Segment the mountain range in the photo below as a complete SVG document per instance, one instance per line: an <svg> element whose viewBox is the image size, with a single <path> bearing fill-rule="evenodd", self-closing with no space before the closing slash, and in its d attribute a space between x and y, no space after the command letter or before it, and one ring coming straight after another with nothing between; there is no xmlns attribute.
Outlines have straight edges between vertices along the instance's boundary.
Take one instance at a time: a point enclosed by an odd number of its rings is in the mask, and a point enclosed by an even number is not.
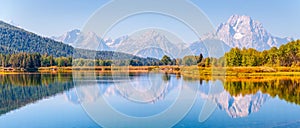
<svg viewBox="0 0 300 128"><path fill-rule="evenodd" d="M51 55L55 57L67 57L71 56L75 58L89 58L93 59L114 60L112 59L119 60L130 60L132 59L139 60L146 63L151 62L159 62L159 59L149 58L143 58L129 54L119 52L105 51L96 51L86 46L82 49L78 48L74 48L74 47L70 45L77 45L75 44L70 44L74 41L74 37L76 37L76 40L81 40L87 42L89 45L89 42L100 42L103 40L92 33L83 34L79 34L80 32L79 30L71 32L61 37L60 39L66 39L63 41L71 43L67 44L49 38L40 36L34 33L27 31L23 29L9 24L2 21L0 21L0 54L10 54L23 52L30 53L37 53ZM109 48L103 42L103 49ZM93 45L89 47L94 47Z"/></svg>
<svg viewBox="0 0 300 128"><path fill-rule="evenodd" d="M121 53L128 53L125 56L133 58L129 54L145 58L150 57L159 59L166 55L170 56L173 58L181 58L187 55L198 55L202 53L204 57L219 57L223 56L225 52L229 51L232 47L245 48L253 48L260 51L274 47L278 47L293 40L292 38L282 38L274 36L265 29L261 23L252 19L251 17L243 15L242 16L236 15L232 15L227 22L223 23L217 28L216 32L206 34L197 41L188 43L179 42L175 42L165 35L165 33L158 30L141 31L139 34L127 35L115 39L107 38L109 39L104 39L100 36L92 32L84 33L77 29L71 31L61 36L48 38L29 32L23 29L1 21L0 24L0 48L1 52L6 54L10 53L25 52L33 53L37 52L43 54L58 56L71 56L75 54L80 57L87 58L88 54L82 54L89 52L82 50L84 49L96 52L95 50L101 51L102 58L115 52L109 52L105 53L105 51L115 51ZM76 52L74 54L74 50L79 51L76 49L82 49L80 54Z"/></svg>
<svg viewBox="0 0 300 128"><path fill-rule="evenodd" d="M235 47L242 48L253 48L260 51L268 49L272 47L278 47L293 40L292 38L282 38L274 36L266 30L260 22L253 20L250 16L240 15L232 15L228 20L228 21L219 25L215 32L205 34L199 41L184 43L179 44L172 41L158 30L152 30L141 32L140 37L138 37L131 35L126 35L116 39L103 39L99 36L94 33L90 32L86 34L77 29L71 31L61 36L57 37L52 37L52 39L66 43L78 48L95 48L94 43L98 43L98 47L97 50L106 51L118 51L143 57L147 57L162 58L163 55L168 55L174 58L182 57L186 55L198 55L201 53L205 56L218 57L223 56L224 53ZM92 46L88 46L88 44L93 44ZM82 45L76 45L76 43L80 44Z"/></svg>

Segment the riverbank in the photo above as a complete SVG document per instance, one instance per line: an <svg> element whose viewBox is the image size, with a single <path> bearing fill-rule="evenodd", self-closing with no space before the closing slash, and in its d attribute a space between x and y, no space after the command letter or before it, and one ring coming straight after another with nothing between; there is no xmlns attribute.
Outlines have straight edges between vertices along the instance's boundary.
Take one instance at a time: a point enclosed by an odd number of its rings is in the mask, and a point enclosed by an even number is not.
<svg viewBox="0 0 300 128"><path fill-rule="evenodd" d="M158 72L170 74L177 74L190 77L211 76L237 76L241 77L264 76L300 76L300 67L209 67L187 66L98 66L68 67L59 67L54 66L50 67L42 67L38 68L37 72L27 72L15 70L9 71L0 71L0 74L7 74L30 73L71 73L75 71L89 72L93 71L103 73L116 72L127 73L125 72L134 73L139 73Z"/></svg>

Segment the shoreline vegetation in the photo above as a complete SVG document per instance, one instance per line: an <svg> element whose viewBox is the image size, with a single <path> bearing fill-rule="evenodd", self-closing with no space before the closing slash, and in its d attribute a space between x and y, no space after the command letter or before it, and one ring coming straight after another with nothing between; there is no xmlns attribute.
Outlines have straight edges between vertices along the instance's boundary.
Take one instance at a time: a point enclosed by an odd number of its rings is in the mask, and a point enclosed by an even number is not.
<svg viewBox="0 0 300 128"><path fill-rule="evenodd" d="M166 55L161 58L163 59L145 58L137 57L132 55L132 58L125 58L118 54L111 56L112 54L103 53L100 55L91 57L62 56L57 57L52 55L36 53L27 53L23 52L10 54L0 54L0 74L36 73L67 73L80 71L87 72L91 71L107 73L113 72L128 73L137 73L160 72L168 74L177 74L182 76L195 78L213 76L228 76L245 77L268 76L300 76L300 40L293 41L281 46L278 48L274 47L268 50L260 51L251 48L247 49L232 48L230 51L226 52L224 56L218 58L208 57L205 58L201 53L197 56L193 55L185 56L182 58L172 58Z"/></svg>
<svg viewBox="0 0 300 128"><path fill-rule="evenodd" d="M83 72L87 72L110 73L115 72L120 73L150 73L152 72L157 73L161 73L181 75L185 77L198 78L211 76L212 77L222 76L227 77L257 77L262 76L260 77L267 76L300 76L300 67L211 67L189 66L177 66L172 65L168 66L77 66L59 67L55 66L47 67L40 67L36 70L32 72L29 72L23 69L19 68L6 68L0 67L0 74L24 74L47 73L62 73Z"/></svg>

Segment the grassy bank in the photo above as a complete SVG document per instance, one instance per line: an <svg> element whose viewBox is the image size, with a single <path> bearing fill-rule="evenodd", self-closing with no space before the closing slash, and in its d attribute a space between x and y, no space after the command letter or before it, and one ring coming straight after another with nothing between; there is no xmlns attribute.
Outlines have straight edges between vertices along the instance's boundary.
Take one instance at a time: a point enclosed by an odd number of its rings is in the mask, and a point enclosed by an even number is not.
<svg viewBox="0 0 300 128"><path fill-rule="evenodd" d="M40 67L37 72L44 73L70 73L74 71L82 71L86 72L93 71L106 73L104 72L127 72L138 73L159 72L173 74L180 74L184 76L192 77L209 76L237 76L241 77L264 76L300 76L300 67L209 67L187 66L101 66L71 67L59 67L54 66L50 67ZM10 71L0 71L0 74L16 74L21 72L23 71L14 70Z"/></svg>
<svg viewBox="0 0 300 128"><path fill-rule="evenodd" d="M188 66L184 66L179 68L181 69L180 71L182 75L191 77L208 76L225 76L230 77L228 76L242 77L246 77L265 76L300 76L300 67L206 67Z"/></svg>
<svg viewBox="0 0 300 128"><path fill-rule="evenodd" d="M71 67L59 67L53 66L51 67L41 67L37 70L40 72L47 72L51 73L56 72L69 72L78 71L82 71L89 72L87 71L104 72L102 73L111 72L149 72L158 68L155 66L134 66L136 67L131 66L127 67L129 66L91 66L75 67L77 66Z"/></svg>

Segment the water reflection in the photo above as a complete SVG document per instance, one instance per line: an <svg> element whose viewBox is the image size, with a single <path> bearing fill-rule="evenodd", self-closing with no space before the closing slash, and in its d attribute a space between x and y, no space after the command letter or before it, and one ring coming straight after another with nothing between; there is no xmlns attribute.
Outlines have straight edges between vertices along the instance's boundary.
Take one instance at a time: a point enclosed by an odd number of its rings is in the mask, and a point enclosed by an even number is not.
<svg viewBox="0 0 300 128"><path fill-rule="evenodd" d="M299 104L300 97L300 78L288 78L272 77L267 79L265 78L221 78L212 80L209 78L194 79L190 78L183 78L186 84L182 86L189 88L198 84L202 85L198 88L199 97L204 100L208 100L213 103L221 110L225 111L231 118L245 117L251 114L251 113L258 112L267 101L268 99L273 98L277 96L281 99L289 102ZM116 83L117 82L109 84L99 84L98 86L90 87L86 87L83 89L79 90L79 93L83 95L90 95L87 99L83 99L83 101L93 101L88 99L93 99L95 100L101 95L108 97L116 95L121 97L130 101L129 93L135 91L124 86L122 82ZM167 97L165 96L173 91L177 91L180 85L175 83L179 83L180 81L177 76L164 74L150 74L154 79L157 75L162 77L161 79L165 82L170 82L174 84L164 84L162 91L155 91L158 93L155 99L149 99L143 95L139 95L140 100L147 101L146 103L155 103L160 100L164 101ZM149 77L149 74L145 75L133 76L132 80L138 83L132 86L138 86L141 88L138 90L146 90L150 88L144 86L148 84L144 79ZM96 91L94 96L91 95L90 90ZM101 91L96 94L98 87ZM123 81L124 83L128 83L128 81ZM85 90L89 88L89 91Z"/></svg>
<svg viewBox="0 0 300 128"><path fill-rule="evenodd" d="M96 74L96 79L90 77L95 75L84 73L77 74L27 74L5 75L0 75L0 116L10 111L15 110L34 102L65 92L64 94L67 98L67 100L77 105L84 102L91 103L96 102L101 97L117 111L124 114L135 117L146 117L158 114L167 110L172 106L179 96L182 89L187 89L196 92L198 97L202 101L207 100L216 105L218 109L232 118L246 117L253 113L258 113L270 99L278 98L291 104L300 105L300 77L281 77L239 78L235 77L210 79L209 77L198 79L187 78L174 75L149 73L151 74L130 74L125 77L121 75L117 77L109 73L103 74ZM76 77L78 87L76 91L67 91L74 87L73 77ZM188 93L183 101L190 99ZM135 95L136 91L143 93Z"/></svg>
<svg viewBox="0 0 300 128"><path fill-rule="evenodd" d="M155 73L131 75L116 74L112 75L114 83L98 83L99 76L94 82L90 81L75 80L78 95L82 105L90 116L93 119L104 127L140 127L141 124L156 127L171 127L182 119L191 108L197 96L197 85L198 83L190 85L181 79L179 79L174 75ZM93 75L86 79L93 79ZM82 76L77 74L76 74L76 78ZM113 122L118 119L118 124ZM153 122L157 122L154 125ZM86 85L88 86L81 86ZM142 117L144 118L137 118Z"/></svg>
<svg viewBox="0 0 300 128"><path fill-rule="evenodd" d="M287 101L291 103L300 104L300 78L296 77L282 77L284 78L278 77L273 77L275 78L252 79L254 80L249 79L237 81L228 81L224 83L224 87L230 94L231 95L235 96L242 95L252 95L260 91L265 94L269 94L272 98L277 96L281 99Z"/></svg>
<svg viewBox="0 0 300 128"><path fill-rule="evenodd" d="M219 109L226 111L226 112L230 117L235 118L241 117L245 117L254 112L258 112L259 110L263 105L269 98L269 94L264 94L260 91L256 92L252 94L243 95L239 94L235 95L231 95L228 91L224 89L221 82L218 81L214 83L219 83L219 84L214 86L220 86L218 87L222 90L218 93L208 94L204 92L208 90L207 89L203 90L199 89L200 95L203 99L206 99L214 103L218 106ZM202 89L204 88L206 87L202 87Z"/></svg>
<svg viewBox="0 0 300 128"><path fill-rule="evenodd" d="M172 101L177 98L179 90L181 89L179 85L181 83L180 79L173 77L169 74L161 74L134 74L126 75L122 74L114 75L110 74L106 74L105 77L97 77L95 81L76 81L78 87L76 88L78 96L78 100L82 102L87 104L97 102L98 98L103 98L118 110L128 115L137 116L151 116L150 113L154 114L163 111L169 107L173 103ZM86 74L83 76L88 79L92 79L90 74ZM140 111L141 108L146 108L149 107L149 111ZM101 81L106 81L108 78L110 82L98 82ZM76 75L77 78L82 75ZM127 107L127 110L123 109Z"/></svg>
<svg viewBox="0 0 300 128"><path fill-rule="evenodd" d="M166 95L179 86L179 79L177 78L171 80L171 74L132 74L128 76L126 75L112 76L112 74L105 74L105 77L101 74L100 78L98 73L96 81L91 81L87 80L83 81L79 80L76 85L84 87L78 88L77 92L82 102L93 102L101 96L105 96L107 97L116 95L126 99L131 102L144 103L154 103L160 100L164 100ZM87 74L83 75L87 79L93 79ZM134 94L138 92L142 92L138 94ZM80 80L81 78L76 77Z"/></svg>
<svg viewBox="0 0 300 128"><path fill-rule="evenodd" d="M58 93L61 93L71 88L73 88L72 77L71 75L67 74L61 74L57 75L49 74L15 74L13 75L1 75L0 78L1 83L0 84L0 115L4 114L12 110L14 110L26 105L30 103L32 103L42 99L46 97L52 96Z"/></svg>

